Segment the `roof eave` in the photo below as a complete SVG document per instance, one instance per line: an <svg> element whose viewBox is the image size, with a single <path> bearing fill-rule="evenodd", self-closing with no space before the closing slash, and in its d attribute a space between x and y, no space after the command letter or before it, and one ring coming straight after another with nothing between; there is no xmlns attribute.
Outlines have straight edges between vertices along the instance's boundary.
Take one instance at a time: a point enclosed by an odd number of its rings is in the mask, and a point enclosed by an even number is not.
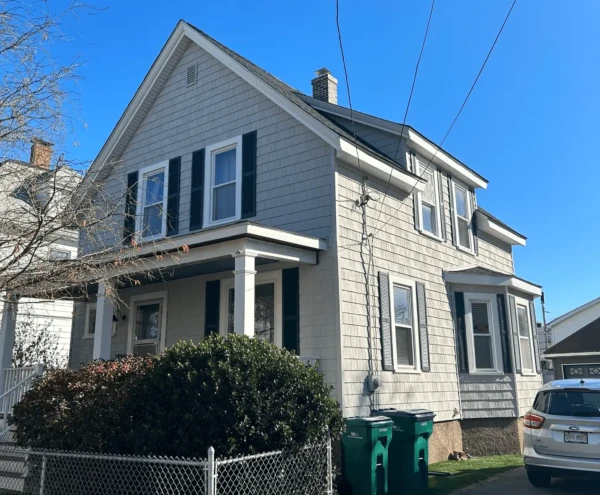
<svg viewBox="0 0 600 495"><path fill-rule="evenodd" d="M489 235L502 241L510 245L514 245L525 246L527 238L508 229L498 222L486 215L482 211L476 210L477 220L477 227L479 231L485 232Z"/></svg>
<svg viewBox="0 0 600 495"><path fill-rule="evenodd" d="M446 282L467 285L480 285L487 286L506 287L537 297L541 296L542 291L541 287L519 278L512 275L504 275L464 273L453 271L443 271L443 277Z"/></svg>

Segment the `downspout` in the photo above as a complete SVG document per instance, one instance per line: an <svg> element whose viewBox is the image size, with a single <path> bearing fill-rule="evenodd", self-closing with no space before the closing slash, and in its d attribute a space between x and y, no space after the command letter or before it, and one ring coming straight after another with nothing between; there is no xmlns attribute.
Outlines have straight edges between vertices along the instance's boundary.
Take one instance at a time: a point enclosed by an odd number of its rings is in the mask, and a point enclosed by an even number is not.
<svg viewBox="0 0 600 495"><path fill-rule="evenodd" d="M460 371L458 355L459 351L457 347L458 343L458 327L456 315L456 306L454 302L452 305L452 316L454 328L455 346L456 379L457 385L458 402L459 408L458 412L459 418L457 419L461 422L463 418L462 399L461 392ZM449 284L450 292L452 298L454 295L454 289L452 284ZM452 300L455 301L454 297Z"/></svg>

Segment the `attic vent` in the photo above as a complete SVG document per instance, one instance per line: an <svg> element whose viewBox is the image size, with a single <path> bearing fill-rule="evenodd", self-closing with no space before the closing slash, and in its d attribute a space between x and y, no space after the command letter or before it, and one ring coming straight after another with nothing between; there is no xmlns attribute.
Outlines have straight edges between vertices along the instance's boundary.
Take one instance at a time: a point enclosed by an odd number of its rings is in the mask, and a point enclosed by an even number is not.
<svg viewBox="0 0 600 495"><path fill-rule="evenodd" d="M187 86L189 86L195 84L197 80L197 67L196 65L192 65L187 68L187 75L186 82Z"/></svg>

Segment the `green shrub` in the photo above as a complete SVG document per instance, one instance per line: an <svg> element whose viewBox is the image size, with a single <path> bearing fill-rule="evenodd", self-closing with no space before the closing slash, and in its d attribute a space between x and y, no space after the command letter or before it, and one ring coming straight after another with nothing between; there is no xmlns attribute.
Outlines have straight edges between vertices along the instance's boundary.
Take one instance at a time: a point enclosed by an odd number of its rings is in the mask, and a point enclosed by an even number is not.
<svg viewBox="0 0 600 495"><path fill-rule="evenodd" d="M93 363L77 371L57 371L39 380L15 409L14 422L17 426L19 443L33 447L131 454L205 457L208 446L213 446L219 455L237 455L289 448L324 439L329 428L335 438L340 434L342 426L341 412L322 376L314 367L305 365L292 354L260 340L232 335L225 338L212 336L198 344L178 343L159 356L145 359L128 357L117 361Z"/></svg>

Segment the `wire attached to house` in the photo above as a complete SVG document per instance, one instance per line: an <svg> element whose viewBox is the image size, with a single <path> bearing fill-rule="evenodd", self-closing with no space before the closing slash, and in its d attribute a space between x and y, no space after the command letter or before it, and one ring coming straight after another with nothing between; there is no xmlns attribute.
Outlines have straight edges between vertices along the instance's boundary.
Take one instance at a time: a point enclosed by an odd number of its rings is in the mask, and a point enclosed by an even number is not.
<svg viewBox="0 0 600 495"><path fill-rule="evenodd" d="M436 145L436 150L418 177L421 179L437 155L457 121L466 105L485 68L508 21L517 1L518 0L513 0L510 8L507 13L501 26L490 48L484 61L479 70L477 75L450 126L444 136L439 145ZM415 189L418 182L415 183L408 194L393 211L386 222L381 227L377 228L373 234L375 236L393 219L403 205L407 198L411 196ZM383 211L383 202L380 210Z"/></svg>

